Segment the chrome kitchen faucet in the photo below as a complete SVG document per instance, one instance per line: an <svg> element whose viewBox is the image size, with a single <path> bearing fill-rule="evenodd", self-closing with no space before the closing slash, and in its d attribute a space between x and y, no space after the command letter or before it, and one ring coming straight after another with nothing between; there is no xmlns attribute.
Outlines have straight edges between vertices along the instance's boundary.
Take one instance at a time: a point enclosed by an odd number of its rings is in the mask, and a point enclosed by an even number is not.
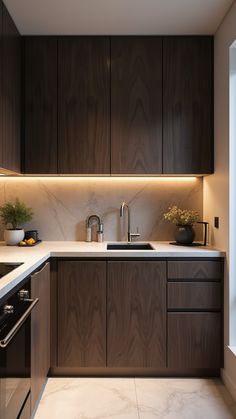
<svg viewBox="0 0 236 419"><path fill-rule="evenodd" d="M103 223L99 216L94 214L88 217L86 221L86 240L87 242L91 242L92 240L92 225L96 223L97 223L97 241L99 242L103 242Z"/></svg>
<svg viewBox="0 0 236 419"><path fill-rule="evenodd" d="M120 217L123 217L124 215L124 211L125 207L127 209L128 219L128 225L127 238L129 243L132 242L132 238L139 237L141 237L140 236L139 232L135 233L131 233L130 218L130 211L129 207L127 203L123 202L120 208Z"/></svg>

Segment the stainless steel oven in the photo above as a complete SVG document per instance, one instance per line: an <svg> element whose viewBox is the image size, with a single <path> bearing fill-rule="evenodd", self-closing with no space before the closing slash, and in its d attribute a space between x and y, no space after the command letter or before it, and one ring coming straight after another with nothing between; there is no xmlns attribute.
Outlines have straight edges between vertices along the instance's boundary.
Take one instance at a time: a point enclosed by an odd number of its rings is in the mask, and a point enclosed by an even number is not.
<svg viewBox="0 0 236 419"><path fill-rule="evenodd" d="M0 419L16 419L20 417L20 414L30 394L30 314L37 303L38 299L30 300L30 283L28 280L23 287L17 291L1 305L0 310Z"/></svg>

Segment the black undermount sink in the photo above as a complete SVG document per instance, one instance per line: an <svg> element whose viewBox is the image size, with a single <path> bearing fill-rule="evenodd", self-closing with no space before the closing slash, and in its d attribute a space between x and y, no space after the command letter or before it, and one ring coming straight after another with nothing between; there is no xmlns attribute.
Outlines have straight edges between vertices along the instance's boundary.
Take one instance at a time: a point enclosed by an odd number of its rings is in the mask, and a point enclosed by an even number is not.
<svg viewBox="0 0 236 419"><path fill-rule="evenodd" d="M150 243L108 243L107 246L107 250L154 250Z"/></svg>

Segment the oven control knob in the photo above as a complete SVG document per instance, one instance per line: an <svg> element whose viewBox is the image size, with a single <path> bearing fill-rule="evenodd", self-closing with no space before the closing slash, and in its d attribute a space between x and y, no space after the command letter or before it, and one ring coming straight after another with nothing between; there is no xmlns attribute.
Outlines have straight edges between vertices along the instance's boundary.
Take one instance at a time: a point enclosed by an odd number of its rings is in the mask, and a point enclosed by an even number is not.
<svg viewBox="0 0 236 419"><path fill-rule="evenodd" d="M10 314L14 313L14 306L12 305L4 305L3 308L3 313L6 314Z"/></svg>
<svg viewBox="0 0 236 419"><path fill-rule="evenodd" d="M18 296L20 300L24 300L29 299L29 291L25 289L22 289L18 292Z"/></svg>

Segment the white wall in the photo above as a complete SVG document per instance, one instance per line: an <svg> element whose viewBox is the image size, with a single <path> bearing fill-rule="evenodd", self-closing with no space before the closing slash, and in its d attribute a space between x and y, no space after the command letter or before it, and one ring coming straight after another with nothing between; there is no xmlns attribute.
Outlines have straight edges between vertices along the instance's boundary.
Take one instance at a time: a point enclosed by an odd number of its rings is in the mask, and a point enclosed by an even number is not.
<svg viewBox="0 0 236 419"><path fill-rule="evenodd" d="M213 220L214 216L220 216L220 229L211 228L211 241L215 246L226 250L227 254L225 269L225 291L224 295L225 303L225 317L224 321L225 329L225 338L224 347L225 359L224 368L222 375L230 391L236 399L236 358L228 347L229 341L229 278L228 274L229 256L229 48L236 38L236 2L234 4L222 22L215 35L215 60L214 64L215 74L215 97L214 101L215 111L215 174L204 179L204 218L213 225Z"/></svg>

